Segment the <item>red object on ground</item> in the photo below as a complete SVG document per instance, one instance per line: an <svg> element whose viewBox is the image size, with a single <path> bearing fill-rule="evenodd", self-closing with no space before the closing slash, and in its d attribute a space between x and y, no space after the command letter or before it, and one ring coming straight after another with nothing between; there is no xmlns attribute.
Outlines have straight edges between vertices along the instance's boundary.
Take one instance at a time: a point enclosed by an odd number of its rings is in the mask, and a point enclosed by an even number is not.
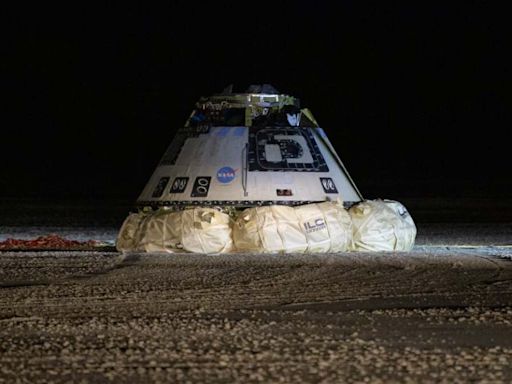
<svg viewBox="0 0 512 384"><path fill-rule="evenodd" d="M28 240L20 239L15 239L9 238L4 241L0 242L0 250L25 249L77 249L88 248L97 246L99 243L94 240L90 240L83 242L65 239L57 235L53 234L52 235L42 236L35 239Z"/></svg>

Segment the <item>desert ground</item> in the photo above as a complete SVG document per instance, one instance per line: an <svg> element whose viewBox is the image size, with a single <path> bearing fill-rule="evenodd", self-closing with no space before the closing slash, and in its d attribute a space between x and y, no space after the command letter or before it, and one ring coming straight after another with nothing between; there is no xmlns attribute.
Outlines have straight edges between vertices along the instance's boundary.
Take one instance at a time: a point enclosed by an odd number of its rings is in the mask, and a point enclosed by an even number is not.
<svg viewBox="0 0 512 384"><path fill-rule="evenodd" d="M113 251L91 252L0 252L0 383L207 382L322 382L377 383L390 382L461 383L466 382L509 383L512 379L512 222L472 221L419 222L416 247L409 253L353 253L314 255L287 255L235 254L210 256L191 254L123 254ZM4 220L0 229L1 238L31 236L51 232L79 239L93 238L113 243L117 229L117 222L80 222L70 225L60 217L48 221L26 217Z"/></svg>

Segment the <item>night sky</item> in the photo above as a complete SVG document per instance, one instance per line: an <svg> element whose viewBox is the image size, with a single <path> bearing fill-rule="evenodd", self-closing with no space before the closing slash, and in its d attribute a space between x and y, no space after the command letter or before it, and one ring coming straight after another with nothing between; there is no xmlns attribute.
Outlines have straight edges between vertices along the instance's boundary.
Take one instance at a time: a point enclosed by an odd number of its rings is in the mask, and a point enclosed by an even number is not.
<svg viewBox="0 0 512 384"><path fill-rule="evenodd" d="M328 135L365 197L509 197L512 185L510 151L506 133L511 127L510 101L511 77L509 13L495 3L479 2L374 2L305 1L281 2L210 2L170 1L164 5L147 2L137 7L126 4L93 6L91 2L62 6L43 4L5 10L2 37L1 87L5 98L2 102L0 156L0 196L93 198L114 197L136 199L176 131L185 121L199 96L220 92L230 82L240 91L252 84L270 83L280 91L300 97L303 106L309 107Z"/></svg>

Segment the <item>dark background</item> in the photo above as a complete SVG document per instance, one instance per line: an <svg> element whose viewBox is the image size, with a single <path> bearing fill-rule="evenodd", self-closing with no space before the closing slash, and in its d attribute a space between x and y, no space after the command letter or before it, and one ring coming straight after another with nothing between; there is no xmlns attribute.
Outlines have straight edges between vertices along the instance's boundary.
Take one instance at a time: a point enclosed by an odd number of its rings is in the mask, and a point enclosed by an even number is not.
<svg viewBox="0 0 512 384"><path fill-rule="evenodd" d="M1 117L0 171L0 197L87 199L121 198L135 201L177 129L184 123L198 97L221 91L228 83L243 91L249 84L271 83L281 92L298 96L325 129L363 194L369 198L474 198L509 199L512 185L508 132L510 128L510 66L509 13L497 3L477 2L324 2L320 1L246 2L202 2L176 1L160 4L129 5L125 3L98 6L88 2L69 5L22 5L4 12L1 76L4 99Z"/></svg>

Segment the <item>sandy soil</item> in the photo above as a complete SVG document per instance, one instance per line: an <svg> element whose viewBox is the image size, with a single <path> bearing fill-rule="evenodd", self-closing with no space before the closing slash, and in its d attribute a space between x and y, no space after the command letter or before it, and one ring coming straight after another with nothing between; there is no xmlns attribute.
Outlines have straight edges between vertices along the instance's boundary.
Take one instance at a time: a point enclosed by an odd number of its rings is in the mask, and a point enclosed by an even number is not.
<svg viewBox="0 0 512 384"><path fill-rule="evenodd" d="M512 249L504 246L464 247L435 246L422 244L410 253L399 253L267 256L263 255L159 255L76 252L0 253L0 383L25 382L323 382L493 382L512 382Z"/></svg>
<svg viewBox="0 0 512 384"><path fill-rule="evenodd" d="M259 255L123 255L113 252L0 252L0 383L201 382L341 382L512 383L512 200L466 199L411 199L405 202L418 226L417 247L410 253L263 256ZM51 233L81 241L93 239L112 244L132 201L48 201L0 200L0 241L8 237L31 238Z"/></svg>

